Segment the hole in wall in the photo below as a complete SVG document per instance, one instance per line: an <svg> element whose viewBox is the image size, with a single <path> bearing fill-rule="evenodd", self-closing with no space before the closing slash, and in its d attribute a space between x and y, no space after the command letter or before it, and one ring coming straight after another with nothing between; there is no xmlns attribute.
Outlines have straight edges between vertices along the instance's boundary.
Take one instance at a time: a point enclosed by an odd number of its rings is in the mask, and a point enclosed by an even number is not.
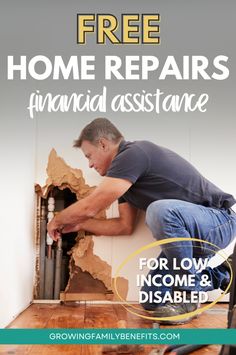
<svg viewBox="0 0 236 355"><path fill-rule="evenodd" d="M48 193L48 198L46 199L41 198L41 213L42 219L41 223L46 227L41 228L41 236L40 259L41 268L40 283L40 299L59 299L59 293L65 290L69 280L69 271L70 255L67 255L75 244L75 240L77 236L76 232L64 234L61 240L61 255L58 256L58 248L57 243L53 242L50 246L47 241L46 225L48 222L48 213L51 212L55 215L72 204L77 201L76 194L72 192L68 187L63 190L53 186ZM49 208L49 205L53 197L54 205ZM59 262L57 262L57 257L61 258ZM60 280L55 278L59 278L57 272L60 274ZM59 263L59 272L57 269ZM58 289L56 293L55 287Z"/></svg>

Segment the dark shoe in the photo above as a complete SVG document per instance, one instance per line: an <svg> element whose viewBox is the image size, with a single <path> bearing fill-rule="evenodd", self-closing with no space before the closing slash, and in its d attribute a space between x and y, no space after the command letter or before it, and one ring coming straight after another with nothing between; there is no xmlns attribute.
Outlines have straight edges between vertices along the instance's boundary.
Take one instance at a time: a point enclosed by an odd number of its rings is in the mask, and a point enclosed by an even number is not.
<svg viewBox="0 0 236 355"><path fill-rule="evenodd" d="M227 288L229 284L231 277L230 278L231 274L231 271L229 265L230 264L232 268L232 262L233 254L229 256L221 265L222 266L228 271L229 275L229 277L224 279L221 283L220 289L223 291L225 291ZM230 292L230 289L229 289L227 293Z"/></svg>
<svg viewBox="0 0 236 355"><path fill-rule="evenodd" d="M188 313L196 311L199 307L199 303L175 303L167 302L165 305L157 307L153 314L156 318L172 317L180 315L186 314L186 317L182 319L176 320L158 320L158 323L163 324L175 325L182 324L186 323L197 317L197 315L192 316L188 316Z"/></svg>

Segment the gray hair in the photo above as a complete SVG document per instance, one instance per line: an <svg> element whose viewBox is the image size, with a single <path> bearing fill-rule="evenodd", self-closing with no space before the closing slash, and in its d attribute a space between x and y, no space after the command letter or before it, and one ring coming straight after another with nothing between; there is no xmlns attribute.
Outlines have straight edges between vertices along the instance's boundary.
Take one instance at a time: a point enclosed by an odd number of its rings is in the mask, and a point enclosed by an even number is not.
<svg viewBox="0 0 236 355"><path fill-rule="evenodd" d="M72 146L80 148L82 144L82 142L86 140L95 145L98 143L101 138L105 138L112 142L116 144L117 143L123 138L123 136L120 132L108 119L104 118L96 118L91 122L83 128L78 139L74 141L74 145Z"/></svg>

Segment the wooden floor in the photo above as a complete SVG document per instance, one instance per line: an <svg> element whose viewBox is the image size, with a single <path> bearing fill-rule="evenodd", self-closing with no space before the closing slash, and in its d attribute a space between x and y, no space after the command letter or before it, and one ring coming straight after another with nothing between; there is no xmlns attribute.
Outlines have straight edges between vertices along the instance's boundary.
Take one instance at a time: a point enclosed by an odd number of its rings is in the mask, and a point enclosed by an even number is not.
<svg viewBox="0 0 236 355"><path fill-rule="evenodd" d="M33 304L28 308L11 323L7 328L117 328L120 320L126 320L127 328L152 328L152 322L133 315L125 310L121 305L115 304L106 305L98 304L66 304L62 305L58 304ZM35 355L56 355L60 354L73 355L102 355L103 346L99 345L0 345L0 354ZM171 328L226 328L227 320L227 304L219 304L204 313L198 318L187 324ZM198 350L192 353L194 355L202 355L206 354L210 355L219 354L220 346L212 345ZM132 355L148 355L152 349L163 348L164 346L145 345L142 352L136 352ZM161 328L165 328L163 325Z"/></svg>

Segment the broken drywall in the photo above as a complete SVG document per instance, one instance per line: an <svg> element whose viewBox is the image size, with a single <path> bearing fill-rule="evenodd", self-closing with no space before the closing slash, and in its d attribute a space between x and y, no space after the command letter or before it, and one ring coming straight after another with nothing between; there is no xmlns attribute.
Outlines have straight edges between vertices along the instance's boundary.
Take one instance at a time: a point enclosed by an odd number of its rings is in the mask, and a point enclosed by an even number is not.
<svg viewBox="0 0 236 355"><path fill-rule="evenodd" d="M90 293L89 299L92 299L92 293L96 294L101 293L110 295L109 299L117 299L113 291L113 287L112 270L110 265L98 256L94 254L94 244L92 235L85 235L85 231L80 231L76 239L76 243L70 253L71 257L70 262L70 278L64 293L69 293L78 294L79 300L79 293ZM68 188L72 192L76 194L77 200L82 199L92 192L95 187L91 187L86 184L81 170L72 168L60 157L56 153L55 149L52 149L49 156L47 170L48 177L45 186L35 185L35 190L38 196L46 199L53 188L56 187L61 190ZM117 287L122 297L126 299L128 291L128 281L120 276L117 280ZM36 288L38 287L39 273L39 251L36 260ZM40 231L37 227L36 236L36 250L39 250L40 238ZM106 218L105 211L101 211L95 218ZM34 294L39 294L37 289Z"/></svg>
<svg viewBox="0 0 236 355"><path fill-rule="evenodd" d="M48 177L46 181L46 185L42 188L36 184L35 190L41 197L46 198L49 192L52 187L57 187L62 190L68 188L74 193L75 193L78 200L88 195L95 187L91 187L85 183L81 169L72 168L68 165L65 162L62 158L57 155L55 149L52 149L49 156L47 170Z"/></svg>
<svg viewBox="0 0 236 355"><path fill-rule="evenodd" d="M106 262L102 260L99 256L95 255L93 251L94 245L92 236L84 236L84 233L79 232L77 237L75 246L72 248L71 253L72 257L71 258L72 265L70 271L71 279L73 279L74 268L77 266L84 272L87 271L94 279L102 281L105 286L107 290L115 294L113 288L114 279L111 278L112 273L112 269L110 265ZM117 288L119 291L120 296L124 299L126 299L128 291L128 281L122 277L117 277Z"/></svg>

